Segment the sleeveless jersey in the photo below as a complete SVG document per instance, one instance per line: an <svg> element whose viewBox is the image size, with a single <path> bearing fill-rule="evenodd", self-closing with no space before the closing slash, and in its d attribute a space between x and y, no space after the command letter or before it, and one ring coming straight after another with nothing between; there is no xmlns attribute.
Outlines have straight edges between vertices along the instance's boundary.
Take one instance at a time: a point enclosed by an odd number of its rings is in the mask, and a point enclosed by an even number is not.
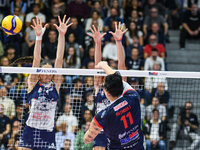
<svg viewBox="0 0 200 150"><path fill-rule="evenodd" d="M137 150L143 147L143 136L140 125L141 123L141 112L140 107L139 96L138 94L128 83L124 82L124 87L123 94L119 98L112 102L110 104L107 108L99 112L94 118L95 123L99 126L99 127L104 129L104 132L108 139L108 148L117 149L128 149Z"/></svg>
<svg viewBox="0 0 200 150"><path fill-rule="evenodd" d="M29 115L28 119L26 122L27 126L32 127L37 129L53 131L54 125L56 108L57 104L58 96L59 98L57 91L53 82L51 80L50 86L48 87L46 87L43 85L38 81L34 88L33 89L29 94L28 92L28 102L30 106Z"/></svg>
<svg viewBox="0 0 200 150"><path fill-rule="evenodd" d="M96 113L97 113L106 108L107 108L108 105L109 107L110 102L106 97L102 87L102 85L98 92L96 96L95 95L95 99Z"/></svg>

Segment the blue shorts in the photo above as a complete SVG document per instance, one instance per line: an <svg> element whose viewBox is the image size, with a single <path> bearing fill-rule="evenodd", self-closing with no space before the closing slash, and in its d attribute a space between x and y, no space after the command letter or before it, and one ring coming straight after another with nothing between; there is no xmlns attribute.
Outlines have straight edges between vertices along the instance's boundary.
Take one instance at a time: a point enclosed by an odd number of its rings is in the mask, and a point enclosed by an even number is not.
<svg viewBox="0 0 200 150"><path fill-rule="evenodd" d="M34 150L56 150L55 134L55 130L51 131L43 130L32 128L28 126L26 126L19 141L18 147L23 147L28 148Z"/></svg>
<svg viewBox="0 0 200 150"><path fill-rule="evenodd" d="M107 143L108 141L106 135L105 136L104 132L100 132L96 137L93 142L93 147L98 147L96 146L103 147L107 147Z"/></svg>

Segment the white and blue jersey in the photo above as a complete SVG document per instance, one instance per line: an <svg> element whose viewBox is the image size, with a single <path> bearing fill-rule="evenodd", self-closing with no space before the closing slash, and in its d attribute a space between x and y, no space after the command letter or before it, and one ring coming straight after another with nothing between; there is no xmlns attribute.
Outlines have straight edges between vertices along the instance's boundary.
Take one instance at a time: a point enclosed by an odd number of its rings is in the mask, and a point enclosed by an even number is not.
<svg viewBox="0 0 200 150"><path fill-rule="evenodd" d="M123 81L124 88L123 93L119 98L112 102L110 104L107 108L99 112L94 118L95 123L99 126L99 127L104 129L104 132L108 139L108 148L111 149L131 149L136 150L143 149L143 136L140 125L141 123L141 115L139 97L138 93L127 83Z"/></svg>
<svg viewBox="0 0 200 150"><path fill-rule="evenodd" d="M46 84L42 84L38 81L33 89L29 94L28 92L28 102L30 106L29 114L28 118L26 122L26 126L24 130L21 138L19 142L19 147L24 147L32 149L42 149L40 150L48 149L52 149L52 150L56 149L55 136L55 115L57 104L58 96L59 98L57 91L53 82L51 81L50 83Z"/></svg>

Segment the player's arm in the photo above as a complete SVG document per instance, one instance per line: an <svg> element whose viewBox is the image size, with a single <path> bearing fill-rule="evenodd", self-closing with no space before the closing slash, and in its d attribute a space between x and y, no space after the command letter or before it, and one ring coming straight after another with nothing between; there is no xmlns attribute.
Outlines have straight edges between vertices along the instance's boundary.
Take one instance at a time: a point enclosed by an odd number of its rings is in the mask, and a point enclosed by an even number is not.
<svg viewBox="0 0 200 150"><path fill-rule="evenodd" d="M87 144L91 143L94 139L99 133L99 132L103 129L97 125L94 120L95 119L93 119L90 125L90 127L84 136L84 139L83 140L85 144Z"/></svg>
<svg viewBox="0 0 200 150"><path fill-rule="evenodd" d="M66 16L66 14L61 22L60 15L59 17L58 15L59 25L58 27L55 23L54 25L58 31L59 32L58 41L57 51L55 63L55 68L62 68L63 60L64 53L65 47L65 34L68 28L68 27L72 25L72 23L68 25L67 25L70 19L69 17L65 23ZM54 81L56 84L56 88L59 93L59 89L62 81L62 75L57 75L55 76L54 77Z"/></svg>
<svg viewBox="0 0 200 150"><path fill-rule="evenodd" d="M118 65L118 69L120 70L124 70L126 69L125 64L124 51L121 40L122 40L123 36L123 34L129 29L127 29L124 31L123 32L124 24L123 24L121 28L121 22L119 22L118 26L116 21L115 24L115 30L114 34L111 30L109 33L112 34L116 42L117 47L117 51Z"/></svg>
<svg viewBox="0 0 200 150"><path fill-rule="evenodd" d="M33 25L30 26L35 30L36 36L36 40L34 50L34 54L32 55L34 55L32 67L40 67L41 55L41 51L42 37L44 33L47 26L47 24L46 24L43 29L42 26L42 16L39 23L39 20L37 16L36 19L33 20ZM30 92L35 84L35 83L38 79L38 78L37 74L30 74L28 78L28 92Z"/></svg>
<svg viewBox="0 0 200 150"><path fill-rule="evenodd" d="M93 25L91 29L90 27L90 29L93 34L94 35L87 33L87 34L93 38L95 42L95 65L97 65L101 60L101 55L102 57L101 50L101 43L102 39L105 35L107 33L103 33L101 36L100 31L100 29L101 25L98 26L98 30L97 31L94 25ZM99 90L99 85L102 83L98 83L102 80L100 80L101 76L94 76L94 81L95 91L95 95L97 94Z"/></svg>

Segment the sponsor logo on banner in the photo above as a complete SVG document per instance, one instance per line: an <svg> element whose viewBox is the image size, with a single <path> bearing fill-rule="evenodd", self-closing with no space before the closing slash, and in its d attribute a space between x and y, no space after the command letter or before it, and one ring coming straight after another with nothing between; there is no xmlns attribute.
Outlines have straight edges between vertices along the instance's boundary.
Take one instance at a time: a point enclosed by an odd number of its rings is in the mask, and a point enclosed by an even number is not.
<svg viewBox="0 0 200 150"><path fill-rule="evenodd" d="M37 69L36 72L39 73L39 72L42 73L57 73L57 71L55 70L49 70Z"/></svg>
<svg viewBox="0 0 200 150"><path fill-rule="evenodd" d="M125 106L128 104L127 101L124 101L118 104L118 105L114 107L115 112L116 111Z"/></svg>
<svg viewBox="0 0 200 150"><path fill-rule="evenodd" d="M97 74L107 74L103 71L97 71Z"/></svg>
<svg viewBox="0 0 200 150"><path fill-rule="evenodd" d="M158 72L149 72L149 75L156 76L158 75Z"/></svg>

